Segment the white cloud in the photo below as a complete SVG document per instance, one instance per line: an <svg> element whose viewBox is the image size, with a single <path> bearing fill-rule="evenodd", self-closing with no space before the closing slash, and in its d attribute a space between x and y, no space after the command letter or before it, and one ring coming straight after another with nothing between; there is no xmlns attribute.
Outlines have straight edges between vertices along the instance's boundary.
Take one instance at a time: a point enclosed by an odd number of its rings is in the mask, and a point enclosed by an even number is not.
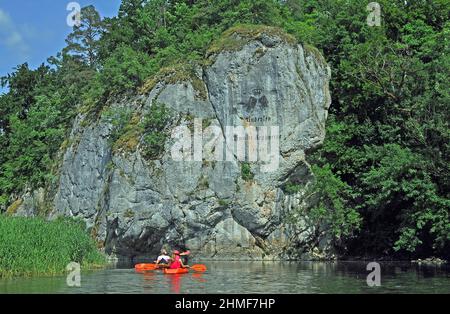
<svg viewBox="0 0 450 314"><path fill-rule="evenodd" d="M27 58L29 54L29 48L19 30L7 13L0 9L0 45L3 45L17 53L23 58Z"/></svg>

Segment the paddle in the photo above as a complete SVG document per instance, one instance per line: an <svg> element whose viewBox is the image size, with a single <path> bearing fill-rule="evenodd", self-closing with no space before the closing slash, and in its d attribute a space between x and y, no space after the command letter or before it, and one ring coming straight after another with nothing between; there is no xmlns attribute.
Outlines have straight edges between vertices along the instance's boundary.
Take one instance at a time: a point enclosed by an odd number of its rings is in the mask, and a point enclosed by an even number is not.
<svg viewBox="0 0 450 314"><path fill-rule="evenodd" d="M207 271L207 267L205 265L201 264L197 264L190 266L190 270L191 269L197 272L203 272Z"/></svg>

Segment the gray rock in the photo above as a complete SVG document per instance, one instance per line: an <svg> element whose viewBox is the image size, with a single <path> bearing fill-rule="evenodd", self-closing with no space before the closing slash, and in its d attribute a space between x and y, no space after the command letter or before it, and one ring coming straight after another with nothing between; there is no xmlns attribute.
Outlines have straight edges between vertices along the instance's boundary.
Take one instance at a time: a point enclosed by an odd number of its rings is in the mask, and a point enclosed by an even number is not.
<svg viewBox="0 0 450 314"><path fill-rule="evenodd" d="M264 35L258 40L251 41L238 51L218 53L213 64L196 71L207 92L206 99L199 97L191 81L172 84L159 83L152 91L131 101L120 101L111 107L126 106L133 109L135 114L144 115L155 102L163 103L178 115L174 127L189 126L188 117L207 119L209 125L216 126L223 132L219 137L225 144L221 152L226 153L222 161L176 161L171 154L174 140L168 141L160 160L145 160L139 144L132 153L113 150L110 138L112 126L109 122L100 120L87 127L82 127L83 116L78 117L71 134L72 144L65 153L51 217L65 215L84 219L97 240L103 243L108 254L120 257L136 257L156 253L163 246L190 250L195 258L240 259L260 259L299 258L309 252L319 254L313 250L313 227L308 225L307 217L303 218L304 225L291 226L286 218L295 207L304 206L303 190L295 195L285 195L281 187L293 178L306 188L313 178L304 155L322 143L325 135L325 123L330 102L329 87L330 69L318 52L307 46L289 44L276 37ZM271 144L280 143L265 162L261 150L257 153L258 161L249 163L253 176L252 180L244 180L241 174L242 162L236 152L230 154L234 147L234 137L225 131L230 127L242 127L246 131L253 125L259 133L261 127L279 127L279 138L271 130L267 135ZM257 145L257 152L261 143L250 140L248 146ZM329 250L328 242L322 240L323 251ZM263 56L254 52L263 50Z"/></svg>

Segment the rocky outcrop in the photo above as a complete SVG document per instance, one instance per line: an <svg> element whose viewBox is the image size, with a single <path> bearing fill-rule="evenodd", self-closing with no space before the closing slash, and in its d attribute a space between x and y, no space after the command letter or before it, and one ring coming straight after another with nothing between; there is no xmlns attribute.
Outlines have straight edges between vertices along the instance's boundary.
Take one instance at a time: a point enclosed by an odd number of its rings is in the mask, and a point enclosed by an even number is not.
<svg viewBox="0 0 450 314"><path fill-rule="evenodd" d="M76 119L60 170L60 177L50 217L65 215L84 219L92 233L111 255L131 257L153 254L164 246L188 249L199 258L307 258L311 247L305 244L314 232L305 222L300 233L286 220L293 209L306 205L302 195L313 177L304 156L323 142L325 134L325 123L330 102L329 88L330 70L320 53L311 47L294 43L283 36L261 30L257 35L245 39L237 32L228 35L239 44L211 52L208 65L190 71L191 78L170 79L170 74L153 81L143 95L112 104L107 110L131 110L135 126L142 122L153 106L164 104L172 113L171 134L158 158L147 158L143 152L144 130L131 132L126 139L113 142L114 125L111 120L101 118L87 126L83 114ZM287 194L284 188L290 181L301 187L297 193ZM319 250L326 251L328 247L327 239L322 239ZM217 145L207 153L213 139ZM246 150L238 150L241 139Z"/></svg>

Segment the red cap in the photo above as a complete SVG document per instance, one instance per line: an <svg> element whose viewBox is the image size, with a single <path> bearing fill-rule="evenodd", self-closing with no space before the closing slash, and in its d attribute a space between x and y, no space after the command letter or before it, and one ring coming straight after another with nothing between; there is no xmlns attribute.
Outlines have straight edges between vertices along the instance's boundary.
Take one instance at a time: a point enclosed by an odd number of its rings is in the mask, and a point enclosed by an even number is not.
<svg viewBox="0 0 450 314"><path fill-rule="evenodd" d="M177 250L176 249L173 253L176 255L180 255L180 252Z"/></svg>

